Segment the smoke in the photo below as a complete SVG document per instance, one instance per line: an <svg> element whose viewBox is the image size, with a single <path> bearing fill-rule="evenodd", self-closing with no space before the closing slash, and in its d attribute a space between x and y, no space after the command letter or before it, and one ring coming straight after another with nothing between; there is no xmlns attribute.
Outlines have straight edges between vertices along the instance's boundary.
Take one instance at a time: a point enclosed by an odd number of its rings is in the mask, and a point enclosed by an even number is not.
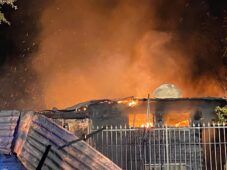
<svg viewBox="0 0 227 170"><path fill-rule="evenodd" d="M35 39L37 47L23 62L30 68L29 73L31 78L29 82L23 85L23 89L32 85L38 89L34 90L35 95L29 92L28 96L37 98L37 106L63 108L82 101L100 98L116 98L135 95L133 96L143 97L150 93L162 83L172 83L182 90L184 97L223 96L223 91L219 81L216 77L220 74L223 67L221 55L222 51L223 28L221 27L223 14L221 12L226 6L223 0L218 3L209 0L203 1L179 0L145 0L141 1L133 0L68 0L64 1L58 0L51 1L51 5L41 2L33 2L20 0L27 6L25 13L33 11L30 20L24 20L26 27L33 23L33 27L29 27L30 32L35 34L30 43ZM16 28L24 29L22 24Z"/></svg>
<svg viewBox="0 0 227 170"><path fill-rule="evenodd" d="M172 83L179 87L182 91L184 96L222 96L223 92L215 76L222 64L221 57L221 45L220 40L223 36L221 28L218 24L220 22L215 15L211 13L209 3L202 2L176 1L153 1L145 0L141 2L135 1L123 1L115 0L111 1L97 0L80 1L70 0L64 1L56 0L53 4L44 11L41 20L43 27L42 33L40 37L40 48L37 55L33 59L32 64L36 71L43 90L45 103L49 107L55 106L60 107L65 107L80 101L101 98L115 98L129 96L127 95L143 96L152 91L162 83Z"/></svg>

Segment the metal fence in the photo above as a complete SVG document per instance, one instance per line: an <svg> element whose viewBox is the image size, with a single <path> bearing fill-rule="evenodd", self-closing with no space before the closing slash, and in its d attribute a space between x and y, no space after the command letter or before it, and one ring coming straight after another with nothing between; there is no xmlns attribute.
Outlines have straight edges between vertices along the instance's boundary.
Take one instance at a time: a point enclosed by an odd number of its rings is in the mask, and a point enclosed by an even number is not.
<svg viewBox="0 0 227 170"><path fill-rule="evenodd" d="M170 127L158 126L154 128L133 128L125 126L121 126L115 127L111 126L93 136L90 140L90 144L113 161L123 169L137 170L174 170L172 169L181 170L226 170L227 154L227 134L226 125L222 124L194 124L189 127ZM91 131L95 131L103 127L93 127Z"/></svg>

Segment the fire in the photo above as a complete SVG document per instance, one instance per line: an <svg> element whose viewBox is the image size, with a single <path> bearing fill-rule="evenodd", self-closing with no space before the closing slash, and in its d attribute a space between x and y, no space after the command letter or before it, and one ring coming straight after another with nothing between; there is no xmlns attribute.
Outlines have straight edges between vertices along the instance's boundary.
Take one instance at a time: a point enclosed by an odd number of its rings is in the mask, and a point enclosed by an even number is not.
<svg viewBox="0 0 227 170"><path fill-rule="evenodd" d="M163 119L163 124L167 126L174 127L182 127L189 126L190 122L190 113L186 112L188 113L164 113L162 117ZM145 127L147 128L152 127L154 126L153 122L154 116L153 118L153 114L150 114L151 117L149 121L147 119L147 115L144 113L138 113L134 114L129 114L128 118L129 122L129 126L134 127Z"/></svg>
<svg viewBox="0 0 227 170"><path fill-rule="evenodd" d="M129 114L128 118L129 122L129 126L134 127L153 127L153 114L150 114L151 118L148 122L147 119L147 115L143 113L138 113L134 114Z"/></svg>
<svg viewBox="0 0 227 170"><path fill-rule="evenodd" d="M175 124L175 127L180 127L189 126L189 120L184 120Z"/></svg>
<svg viewBox="0 0 227 170"><path fill-rule="evenodd" d="M128 105L129 107L133 107L137 105L138 105L138 99L133 96L131 97L129 97L118 100L117 103L120 104Z"/></svg>
<svg viewBox="0 0 227 170"><path fill-rule="evenodd" d="M133 107L137 105L139 103L137 101L133 100L129 102L128 105L129 107Z"/></svg>
<svg viewBox="0 0 227 170"><path fill-rule="evenodd" d="M163 118L165 125L169 126L178 127L189 126L190 114L191 113L188 112L184 113L167 113L163 115Z"/></svg>
<svg viewBox="0 0 227 170"><path fill-rule="evenodd" d="M146 123L141 125L142 128L146 127L145 128L153 127L153 123L149 122Z"/></svg>

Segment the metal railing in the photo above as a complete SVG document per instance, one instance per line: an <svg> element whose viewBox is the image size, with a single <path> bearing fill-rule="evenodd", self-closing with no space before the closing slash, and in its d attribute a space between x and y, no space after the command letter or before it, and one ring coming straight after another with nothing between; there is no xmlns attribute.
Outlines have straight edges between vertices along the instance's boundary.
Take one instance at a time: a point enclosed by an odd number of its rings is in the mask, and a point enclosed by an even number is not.
<svg viewBox="0 0 227 170"><path fill-rule="evenodd" d="M110 126L93 136L89 141L92 146L105 155L123 169L137 170L174 170L172 169L181 170L198 170L202 169L207 170L226 170L227 156L227 134L226 125L222 124L194 124L189 127L169 127L161 126L146 128L133 128L125 126L120 126L116 127ZM95 131L104 127L93 127L90 132Z"/></svg>

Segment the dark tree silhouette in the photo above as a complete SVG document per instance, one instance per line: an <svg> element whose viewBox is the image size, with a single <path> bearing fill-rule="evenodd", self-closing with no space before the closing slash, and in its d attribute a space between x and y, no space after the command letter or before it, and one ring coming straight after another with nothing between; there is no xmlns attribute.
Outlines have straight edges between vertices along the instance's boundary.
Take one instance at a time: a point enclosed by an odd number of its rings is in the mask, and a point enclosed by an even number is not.
<svg viewBox="0 0 227 170"><path fill-rule="evenodd" d="M1 6L5 4L7 4L11 6L12 8L16 9L16 6L14 4L15 0L0 0L0 10L1 10ZM0 24L3 22L10 24L7 20L2 12L0 11Z"/></svg>

